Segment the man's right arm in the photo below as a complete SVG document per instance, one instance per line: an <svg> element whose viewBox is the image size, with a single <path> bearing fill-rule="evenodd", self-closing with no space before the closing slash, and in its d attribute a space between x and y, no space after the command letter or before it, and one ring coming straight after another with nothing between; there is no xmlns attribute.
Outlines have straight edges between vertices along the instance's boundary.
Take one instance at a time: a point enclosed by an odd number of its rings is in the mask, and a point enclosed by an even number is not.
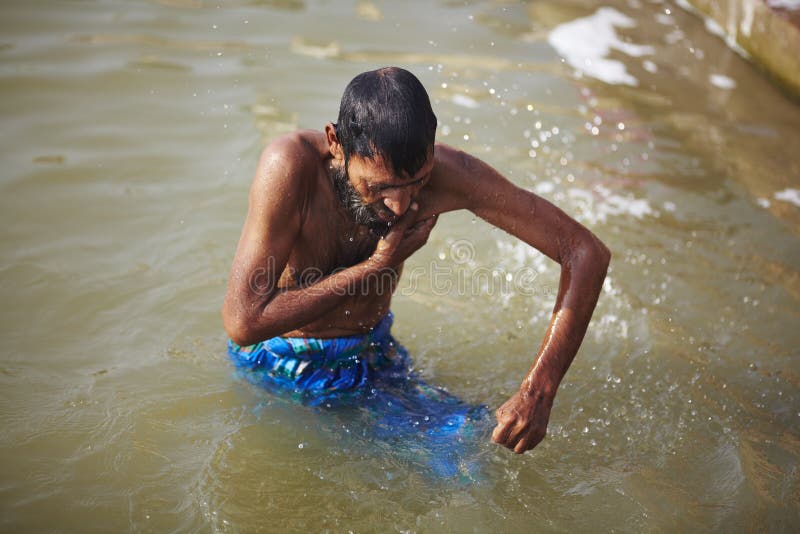
<svg viewBox="0 0 800 534"><path fill-rule="evenodd" d="M400 220L367 260L336 272L304 287L278 288L277 283L286 266L293 247L300 234L302 208L308 193L303 176L309 176L318 172L299 139L289 137L280 139L267 147L262 155L250 193L248 213L233 263L223 307L223 320L226 331L232 340L239 345L249 345L303 327L337 307L369 277L380 277L425 243L434 221L430 220L414 222L417 212L409 213Z"/></svg>

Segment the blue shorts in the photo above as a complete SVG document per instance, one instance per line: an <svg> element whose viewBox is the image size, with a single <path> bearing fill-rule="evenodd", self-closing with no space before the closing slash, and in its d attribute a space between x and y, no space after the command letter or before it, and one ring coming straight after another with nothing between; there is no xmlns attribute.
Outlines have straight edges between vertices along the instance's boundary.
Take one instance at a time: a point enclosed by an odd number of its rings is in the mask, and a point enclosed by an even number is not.
<svg viewBox="0 0 800 534"><path fill-rule="evenodd" d="M333 338L289 338L277 337L244 347L229 341L228 352L241 374L250 381L280 395L288 395L306 405L328 407L352 406L368 409L370 434L376 439L406 442L415 455L427 458L426 463L436 474L450 476L464 472L466 449L478 439L488 438L490 424L487 407L480 405L471 405L442 389L428 384L410 369L410 358L407 351L389 334L394 317L390 311L368 334Z"/></svg>
<svg viewBox="0 0 800 534"><path fill-rule="evenodd" d="M310 405L318 405L328 401L338 401L362 394L367 385L379 379L380 375L402 373L407 374L409 359L407 351L394 340L390 333L393 317L390 311L368 334L333 338L306 338L276 337L243 348L229 340L228 351L237 367L251 371L247 378L271 389L283 390Z"/></svg>

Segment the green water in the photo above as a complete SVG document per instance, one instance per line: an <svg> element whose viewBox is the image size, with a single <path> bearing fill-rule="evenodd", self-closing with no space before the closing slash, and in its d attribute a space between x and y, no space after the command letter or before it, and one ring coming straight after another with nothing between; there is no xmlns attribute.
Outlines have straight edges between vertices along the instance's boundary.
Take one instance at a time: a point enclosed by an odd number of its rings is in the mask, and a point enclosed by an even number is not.
<svg viewBox="0 0 800 534"><path fill-rule="evenodd" d="M610 12L589 1L358 2L282 0L203 0L34 2L5 0L0 5L0 299L0 529L11 532L329 531L796 531L800 522L800 109L691 15L669 2L612 0ZM480 155L517 183L555 202L601 236L615 257L588 335L556 398L547 439L533 452L519 457L486 442L480 445L483 476L466 484L437 480L345 424L274 398L235 377L225 354L220 308L257 158L266 140L298 127L319 128L335 117L342 89L356 73L388 64L414 70L429 90L440 123L438 139ZM395 336L409 349L423 378L471 402L498 407L519 384L545 331L557 286L559 266L465 212L443 216L426 246L409 261L395 301ZM552 47L548 40L570 28L596 53L609 35L602 22L616 17L617 46L603 60Z"/></svg>

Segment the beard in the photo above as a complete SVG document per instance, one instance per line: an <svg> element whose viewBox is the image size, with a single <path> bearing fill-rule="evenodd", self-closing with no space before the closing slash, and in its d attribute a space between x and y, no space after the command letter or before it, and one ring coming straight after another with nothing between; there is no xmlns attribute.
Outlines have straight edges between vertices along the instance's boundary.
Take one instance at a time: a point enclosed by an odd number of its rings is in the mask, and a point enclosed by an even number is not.
<svg viewBox="0 0 800 534"><path fill-rule="evenodd" d="M332 179L335 192L338 199L341 205L357 224L366 226L375 234L379 236L384 236L388 231L391 223L381 219L377 209L365 201L352 185L344 165L341 167L333 167L332 172Z"/></svg>

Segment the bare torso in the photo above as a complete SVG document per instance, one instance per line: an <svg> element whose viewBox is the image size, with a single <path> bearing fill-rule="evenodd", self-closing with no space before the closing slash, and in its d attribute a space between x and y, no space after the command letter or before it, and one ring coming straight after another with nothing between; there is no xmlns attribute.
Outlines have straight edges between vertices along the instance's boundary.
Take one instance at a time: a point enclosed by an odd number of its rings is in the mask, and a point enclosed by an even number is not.
<svg viewBox="0 0 800 534"><path fill-rule="evenodd" d="M380 239L365 226L356 224L340 203L334 191L329 171L331 156L322 132L304 131L299 134L309 155L318 161L316 176L304 176L297 179L309 180L306 199L302 207L300 235L295 242L286 267L280 277L277 287L290 288L306 285L321 277L362 262L372 254ZM400 264L379 283L365 284L353 283L342 305L301 328L285 333L283 337L313 337L326 338L358 334L366 332L384 317L389 310L393 290L402 268Z"/></svg>

